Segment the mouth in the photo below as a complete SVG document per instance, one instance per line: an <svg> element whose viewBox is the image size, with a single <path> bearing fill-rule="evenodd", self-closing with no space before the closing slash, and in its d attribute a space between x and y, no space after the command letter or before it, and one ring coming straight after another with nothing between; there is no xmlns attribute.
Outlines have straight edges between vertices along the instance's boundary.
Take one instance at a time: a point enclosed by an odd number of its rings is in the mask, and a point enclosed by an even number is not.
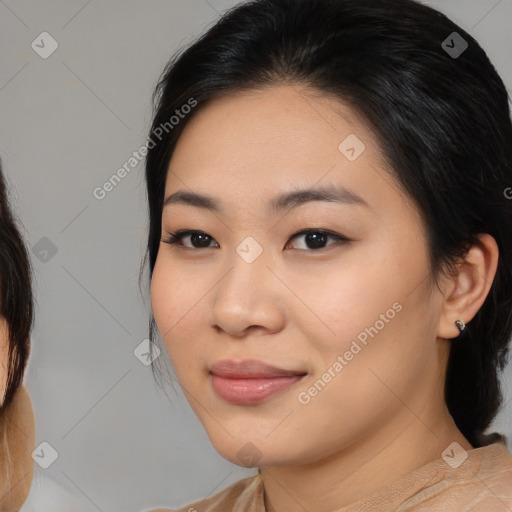
<svg viewBox="0 0 512 512"><path fill-rule="evenodd" d="M212 379L212 386L217 396L230 403L240 405L247 405L259 403L268 398L288 389L306 376L307 372L300 370L290 370L281 368L256 360L248 360L240 362L229 360L222 360L214 364L209 368Z"/></svg>

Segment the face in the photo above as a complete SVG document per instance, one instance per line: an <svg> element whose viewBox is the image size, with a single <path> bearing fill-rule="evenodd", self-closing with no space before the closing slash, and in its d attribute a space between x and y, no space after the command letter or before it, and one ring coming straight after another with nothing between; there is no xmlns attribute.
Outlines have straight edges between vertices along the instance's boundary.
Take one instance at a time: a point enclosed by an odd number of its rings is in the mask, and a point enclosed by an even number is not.
<svg viewBox="0 0 512 512"><path fill-rule="evenodd" d="M0 316L0 398L0 404L3 403L3 398L5 394L7 386L8 371L9 357L8 350L9 352L9 333L7 320L2 316Z"/></svg>
<svg viewBox="0 0 512 512"><path fill-rule="evenodd" d="M165 199L179 191L210 196L218 203L217 211L195 201L169 201L162 211L162 241L179 230L195 230L173 244L161 241L152 279L151 297L154 316L184 393L219 453L236 464L250 466L311 463L345 448L396 420L403 412L404 403L429 400L439 380L436 330L441 308L440 299L430 291L427 243L421 217L388 172L383 170L380 153L371 131L358 120L355 111L331 98L294 86L278 86L257 91L241 92L216 99L194 114L179 140L169 166L165 189ZM302 189L337 189L339 198L328 201L305 196L273 206L277 198ZM264 364L280 369L272 372Z"/></svg>

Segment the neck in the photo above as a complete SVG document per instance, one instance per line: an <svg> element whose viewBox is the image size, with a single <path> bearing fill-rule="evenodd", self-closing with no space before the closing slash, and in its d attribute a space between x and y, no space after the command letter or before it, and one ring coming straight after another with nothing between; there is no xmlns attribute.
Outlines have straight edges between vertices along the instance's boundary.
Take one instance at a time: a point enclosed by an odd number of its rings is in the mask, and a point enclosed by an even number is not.
<svg viewBox="0 0 512 512"><path fill-rule="evenodd" d="M349 505L383 488L428 463L439 458L448 445L455 441L467 450L474 449L457 428L446 407L442 413L434 423L420 419L405 407L400 417L364 437L321 460L303 465L294 466L264 467L260 468L265 490L265 504L267 512L286 510L290 512L304 512L304 510L314 510L318 512L329 512Z"/></svg>

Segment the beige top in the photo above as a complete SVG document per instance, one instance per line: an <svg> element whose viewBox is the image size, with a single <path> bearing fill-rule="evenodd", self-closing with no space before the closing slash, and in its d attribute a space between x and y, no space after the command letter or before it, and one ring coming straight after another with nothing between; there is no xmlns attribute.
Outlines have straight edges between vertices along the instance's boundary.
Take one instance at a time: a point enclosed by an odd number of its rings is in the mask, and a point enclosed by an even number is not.
<svg viewBox="0 0 512 512"><path fill-rule="evenodd" d="M331 512L395 512L399 511L432 512L512 512L512 456L508 451L504 443L497 442L490 445L467 451L468 458L455 468L457 463L449 464L442 458L430 462L381 490L350 505ZM193 503L172 512L265 512L263 483L260 474L239 481L213 496ZM147 512L171 512L171 509L154 509Z"/></svg>

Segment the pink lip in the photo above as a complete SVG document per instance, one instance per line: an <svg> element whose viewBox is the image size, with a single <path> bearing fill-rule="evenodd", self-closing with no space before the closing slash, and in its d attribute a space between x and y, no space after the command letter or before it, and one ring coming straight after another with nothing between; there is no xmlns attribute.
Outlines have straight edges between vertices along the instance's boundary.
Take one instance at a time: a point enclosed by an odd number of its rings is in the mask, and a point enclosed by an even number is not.
<svg viewBox="0 0 512 512"><path fill-rule="evenodd" d="M212 365L209 370L212 375L212 384L215 391L222 399L234 404L254 404L285 390L303 378L307 372L282 369L256 360L248 360L237 363L231 360L222 360Z"/></svg>

